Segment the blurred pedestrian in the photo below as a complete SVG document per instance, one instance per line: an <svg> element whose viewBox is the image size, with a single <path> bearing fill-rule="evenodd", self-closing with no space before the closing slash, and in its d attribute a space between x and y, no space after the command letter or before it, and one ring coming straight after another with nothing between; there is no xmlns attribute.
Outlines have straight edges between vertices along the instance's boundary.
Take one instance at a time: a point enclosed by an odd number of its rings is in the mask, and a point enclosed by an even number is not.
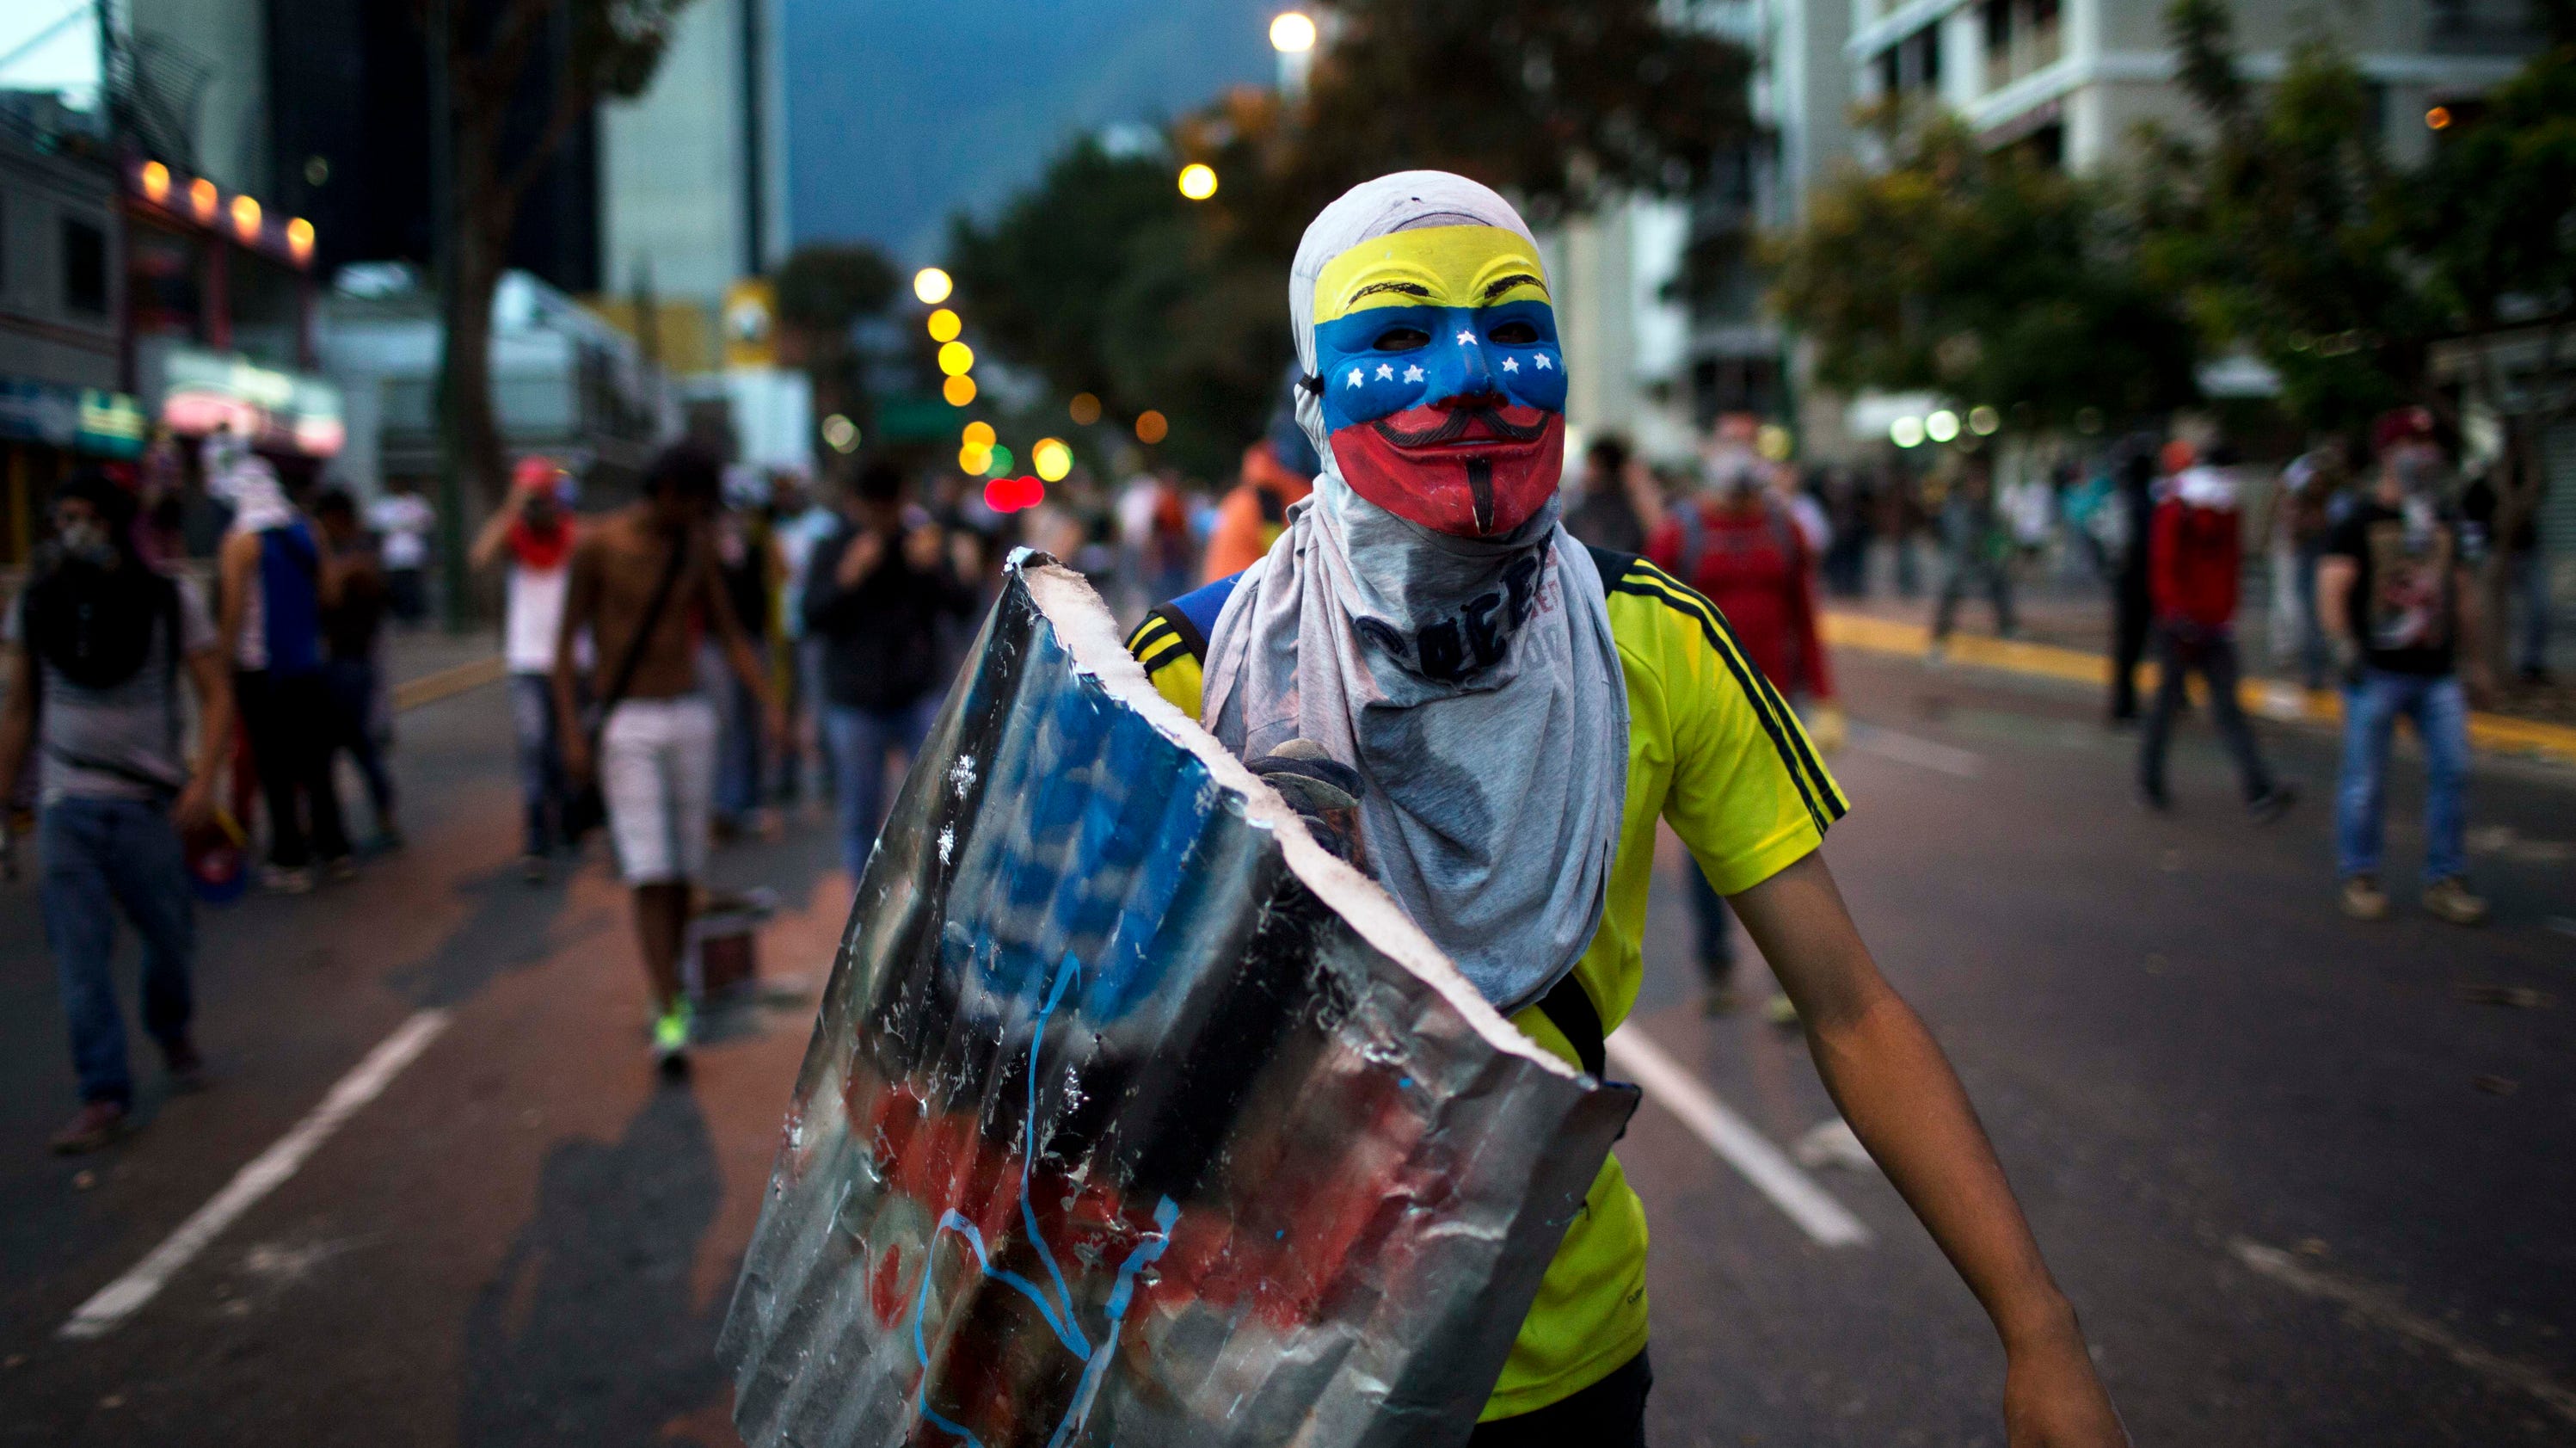
<svg viewBox="0 0 2576 1448"><path fill-rule="evenodd" d="M1940 649L1953 629L1958 604L1972 590L1984 593L1993 608L1997 635L2008 639L2017 631L2007 555L2011 545L1994 494L1991 458L1983 452L1964 454L1941 505L1938 520L1945 570L1931 631L1934 650Z"/></svg>
<svg viewBox="0 0 2576 1448"><path fill-rule="evenodd" d="M232 468L230 486L235 514L218 558L221 589L219 625L234 667L233 695L256 768L269 827L269 862L262 875L264 886L280 893L307 893L315 883L315 865L336 879L355 872L330 766L336 711L324 678L320 627L322 559L312 527L288 500L269 463L253 455Z"/></svg>
<svg viewBox="0 0 2576 1448"><path fill-rule="evenodd" d="M1203 582L1229 577L1265 556L1285 526L1287 508L1308 498L1320 463L1313 446L1296 423L1293 410L1284 406L1274 413L1266 435L1243 452L1239 484L1222 499L1200 568Z"/></svg>
<svg viewBox="0 0 2576 1448"><path fill-rule="evenodd" d="M777 615L787 654L788 684L781 702L788 716L788 741L775 773L776 799L787 804L803 799L809 754L817 760L825 793L829 793L829 757L820 737L821 642L810 635L803 622L802 601L812 560L821 544L839 527L840 517L805 479L782 470L773 474L773 510L778 516L776 537L781 567Z"/></svg>
<svg viewBox="0 0 2576 1448"><path fill-rule="evenodd" d="M1778 692L1795 702L1818 749L1838 749L1845 731L1818 629L1814 553L1783 500L1750 468L1722 473L1716 490L1671 505L1648 542L1647 557L1716 606L1751 662ZM1694 928L1695 957L1703 978L1705 1011L1716 1015L1735 1009L1733 927L1724 899L1695 860L1686 871Z"/></svg>
<svg viewBox="0 0 2576 1448"><path fill-rule="evenodd" d="M1876 505L1865 473L1853 468L1835 468L1822 472L1817 486L1832 540L1824 551L1820 566L1825 585L1836 597L1859 598L1866 594L1868 557Z"/></svg>
<svg viewBox="0 0 2576 1448"><path fill-rule="evenodd" d="M738 619L716 564L711 522L721 490L721 466L702 448L685 443L663 450L646 470L642 500L581 529L574 543L553 664L554 705L567 773L576 780L598 779L622 876L632 891L638 941L652 999L654 1055L666 1075L685 1072L694 1014L680 975L696 881L703 879L710 845L717 738L717 711L703 689L694 645L701 630L720 641L731 668L754 697L775 739L781 725L761 661ZM597 644L591 690L600 720L595 740L582 721L577 644L585 633Z"/></svg>
<svg viewBox="0 0 2576 1448"><path fill-rule="evenodd" d="M1650 524L1647 510L1640 507L1641 469L1634 468L1627 440L1616 433L1602 433L1586 446L1582 471L1562 519L1567 530L1586 545L1632 555L1645 552Z"/></svg>
<svg viewBox="0 0 2576 1448"><path fill-rule="evenodd" d="M387 732L379 648L389 600L375 538L360 525L356 504L347 491L332 487L317 496L313 512L324 542L321 627L325 644L324 678L335 707L333 747L348 753L368 794L375 825L374 850L399 848L403 838L396 815L396 791L382 750Z"/></svg>
<svg viewBox="0 0 2576 1448"><path fill-rule="evenodd" d="M881 459L865 465L854 478L845 523L820 547L811 566L802 608L808 634L823 641L824 730L833 758L843 862L854 883L864 866L883 815L889 755L899 749L909 760L917 756L942 699L938 619L972 611L977 595L952 573L942 532L926 513L905 506L903 473Z"/></svg>
<svg viewBox="0 0 2576 1448"><path fill-rule="evenodd" d="M1193 578L1199 550L1191 532L1187 505L1174 472L1167 468L1136 474L1119 496L1116 511L1128 614L1137 614L1152 603L1187 590Z"/></svg>
<svg viewBox="0 0 2576 1448"><path fill-rule="evenodd" d="M509 494L485 521L471 547L468 560L476 570L504 567L503 658L507 676L523 822L520 871L527 884L543 884L555 849L573 845L566 811L573 797L567 783L553 693L553 673L578 526L568 507L569 474L551 457L532 455L517 462ZM587 655L588 638L575 640L575 650Z"/></svg>
<svg viewBox="0 0 2576 1448"><path fill-rule="evenodd" d="M2318 583L2320 616L2345 681L2345 730L2336 829L2342 908L2357 919L2386 917L2391 903L2380 882L2384 790L2395 721L2406 715L2422 744L2426 766L2424 907L2435 916L2463 926L2483 922L2489 907L2464 878L2468 692L2461 677L2462 661L2482 693L2492 685L2475 647L2475 587L2458 517L2443 505L2441 459L2425 409L2408 407L2382 417L2373 429L2378 474L2371 492L2333 529Z"/></svg>
<svg viewBox="0 0 2576 1448"><path fill-rule="evenodd" d="M2495 480L2495 470L2506 465L2501 459L2482 471L2462 496L2460 508L2463 521L2483 539L2481 547L2500 558L2505 574L2504 614L2493 621L2510 641L2510 663L2521 683L2539 685L2548 682L2545 658L2553 603L2545 544L2538 523L2538 507L2529 505L2509 527L2499 525L2504 500Z"/></svg>
<svg viewBox="0 0 2576 1448"><path fill-rule="evenodd" d="M2099 518L2097 534L2111 560L2114 617L2110 717L2114 725L2134 722L2139 716L2135 680L2150 637L2153 609L2150 569L2152 522L2155 505L2156 459L2149 442L2137 439L2115 465L2115 491Z"/></svg>
<svg viewBox="0 0 2576 1448"><path fill-rule="evenodd" d="M2151 518L2150 593L2160 683L2140 741L2139 785L2144 802L2158 811L2169 807L2165 760L2174 717L2183 704L2187 675L2197 672L2207 684L2212 719L2235 761L2247 807L2258 823L2276 820L2296 799L2293 789L2273 782L2238 700L2239 666L2233 631L2241 569L2241 525L2233 453L2222 448L2177 475Z"/></svg>
<svg viewBox="0 0 2576 1448"><path fill-rule="evenodd" d="M8 610L4 627L8 692L0 713L0 780L14 780L33 749L40 779L41 901L47 941L55 960L81 1102L80 1110L50 1141L56 1153L78 1153L104 1146L129 1125L132 1090L122 1015L112 974L117 913L122 913L141 937L141 1016L176 1090L199 1084L204 1065L192 1039L193 911L180 834L210 817L227 755L233 709L219 636L196 586L147 565L134 541L135 499L94 471L77 474L61 488L52 508L54 538L36 554L30 581ZM193 757L183 749L182 672L195 696L197 731Z"/></svg>
<svg viewBox="0 0 2576 1448"><path fill-rule="evenodd" d="M719 571L738 620L767 672L779 642L777 581L784 571L769 513L767 480L747 469L729 471L727 505L716 515L715 538ZM759 830L764 814L764 752L764 724L759 704L750 688L729 668L719 641L710 638L701 645L701 664L719 711L719 758L714 806L717 837L723 840Z"/></svg>
<svg viewBox="0 0 2576 1448"><path fill-rule="evenodd" d="M2295 669L2310 690L2323 688L2328 657L2317 611L2316 574L2332 528L2333 514L2342 501L2349 482L2343 440L2329 434L2285 467L2270 519L2268 549L2271 574L2271 655L2275 669Z"/></svg>
<svg viewBox="0 0 2576 1448"><path fill-rule="evenodd" d="M435 507L420 493L416 479L398 476L387 480L385 491L368 507L367 524L378 534L389 608L394 618L407 626L417 626L427 615L428 601L426 575L437 518Z"/></svg>

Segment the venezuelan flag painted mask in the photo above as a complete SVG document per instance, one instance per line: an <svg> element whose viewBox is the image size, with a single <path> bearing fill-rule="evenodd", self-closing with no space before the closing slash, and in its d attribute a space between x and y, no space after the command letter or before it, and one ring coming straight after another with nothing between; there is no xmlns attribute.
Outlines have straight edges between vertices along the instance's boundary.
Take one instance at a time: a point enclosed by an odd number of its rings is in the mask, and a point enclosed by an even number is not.
<svg viewBox="0 0 2576 1448"><path fill-rule="evenodd" d="M1469 538L1509 533L1535 515L1557 489L1562 463L1566 381L1550 294L1534 246L1516 231L1489 225L1438 225L1398 231L1364 240L1335 256L1319 273L1313 300L1316 393L1335 462L1353 490L1377 506L1436 531Z"/></svg>

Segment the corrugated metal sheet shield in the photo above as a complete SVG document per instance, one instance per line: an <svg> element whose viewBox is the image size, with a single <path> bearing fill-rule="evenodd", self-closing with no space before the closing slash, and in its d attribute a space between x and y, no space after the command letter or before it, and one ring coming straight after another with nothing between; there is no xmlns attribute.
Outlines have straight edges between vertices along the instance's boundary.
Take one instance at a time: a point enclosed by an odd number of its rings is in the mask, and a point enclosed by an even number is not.
<svg viewBox="0 0 2576 1448"><path fill-rule="evenodd" d="M861 878L722 1343L738 1372L737 1423L749 1444L1197 1447L1459 1443L1468 1434L1563 1230L1637 1099L1547 1058L1484 1005L1380 891L1316 847L1279 800L1147 685L1088 586L1041 557L1021 558Z"/></svg>

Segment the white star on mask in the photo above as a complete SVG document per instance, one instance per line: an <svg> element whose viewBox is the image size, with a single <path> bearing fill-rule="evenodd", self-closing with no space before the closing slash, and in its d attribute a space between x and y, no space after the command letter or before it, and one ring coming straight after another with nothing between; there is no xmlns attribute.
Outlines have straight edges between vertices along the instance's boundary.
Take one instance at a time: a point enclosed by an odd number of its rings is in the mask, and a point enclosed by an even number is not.
<svg viewBox="0 0 2576 1448"><path fill-rule="evenodd" d="M1540 370L1549 370L1553 367L1550 357L1544 353L1536 355L1534 359L1535 367Z"/></svg>
<svg viewBox="0 0 2576 1448"><path fill-rule="evenodd" d="M1502 362L1502 370L1506 372L1515 372L1519 371L1517 359L1510 357L1505 357Z"/></svg>
<svg viewBox="0 0 2576 1448"><path fill-rule="evenodd" d="M1420 366L1416 365L1407 368L1403 375L1403 380L1408 383L1421 383L1425 378L1424 370Z"/></svg>
<svg viewBox="0 0 2576 1448"><path fill-rule="evenodd" d="M1455 339L1458 344L1464 346L1473 344L1475 339L1473 332L1466 330L1461 330L1456 335Z"/></svg>
<svg viewBox="0 0 2576 1448"><path fill-rule="evenodd" d="M1347 377L1347 386L1351 388L1359 388L1363 382L1363 373L1361 369L1355 366L1349 373Z"/></svg>
<svg viewBox="0 0 2576 1448"><path fill-rule="evenodd" d="M1380 364L1376 371L1375 375L1378 380L1391 380L1395 374L1390 364Z"/></svg>

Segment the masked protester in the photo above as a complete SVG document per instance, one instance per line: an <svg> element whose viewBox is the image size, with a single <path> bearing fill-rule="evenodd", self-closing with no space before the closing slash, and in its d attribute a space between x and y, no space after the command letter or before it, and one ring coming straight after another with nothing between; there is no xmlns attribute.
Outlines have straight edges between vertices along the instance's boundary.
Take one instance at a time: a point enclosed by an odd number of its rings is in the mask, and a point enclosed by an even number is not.
<svg viewBox="0 0 2576 1448"><path fill-rule="evenodd" d="M2242 566L2241 525L2232 451L2220 448L2176 474L2153 513L2150 526L2149 573L2159 685L2141 737L2139 787L2144 804L2155 811L2169 808L2165 760L2173 721L2181 708L2188 674L2199 673L2208 686L2211 716L2235 762L2248 810L2259 824L2274 821L2294 802L2294 791L2273 782L2238 700L2239 667L2234 628Z"/></svg>
<svg viewBox="0 0 2576 1448"><path fill-rule="evenodd" d="M1670 509L1647 547L1650 559L1716 606L1733 629L1736 643L1773 689L1798 702L1820 749L1838 748L1844 728L1819 633L1810 540L1785 503L1752 466L1719 469L1701 495ZM1695 865L1687 877L1694 921L1694 952L1703 976L1706 1013L1723 1014L1735 1008L1733 929L1724 899Z"/></svg>
<svg viewBox="0 0 2576 1448"><path fill-rule="evenodd" d="M578 525L568 507L569 476L554 458L532 455L517 462L509 495L481 527L468 555L477 570L505 568L503 650L509 685L523 817L522 878L533 887L549 878L549 858L559 846L570 846L564 814L569 800L550 682Z"/></svg>
<svg viewBox="0 0 2576 1448"><path fill-rule="evenodd" d="M39 753L43 919L60 978L82 1108L51 1142L56 1152L83 1152L102 1146L126 1129L132 1094L123 1024L111 970L119 909L142 937L141 1021L159 1045L174 1087L197 1085L203 1063L191 1039L194 920L179 831L208 819L229 742L232 701L214 624L195 587L149 567L133 543L134 501L123 489L92 472L66 483L53 508L56 538L36 558L32 579L8 612L5 629L8 694L0 716L0 779L15 779L31 746ZM199 729L192 760L183 750L182 673L195 692Z"/></svg>
<svg viewBox="0 0 2576 1448"><path fill-rule="evenodd" d="M323 558L312 525L291 505L267 460L252 456L239 461L227 475L236 513L219 555L222 598L219 628L229 642L235 671L234 694L258 773L269 824L270 862L262 877L270 889L291 895L313 889L315 860L335 879L355 873L330 764L336 715L326 683L321 629Z"/></svg>
<svg viewBox="0 0 2576 1448"><path fill-rule="evenodd" d="M2463 875L2468 697L2458 667L2467 658L2482 690L2491 686L2472 646L2476 591L2462 528L2444 501L2441 459L2424 409L2411 407L2382 417L2373 430L2380 471L2374 490L2334 527L2318 572L2319 616L2345 680L2345 738L2338 791L2336 835L2342 909L2359 920L2384 919L2391 905L2379 879L2385 782L2395 721L2402 715L2411 718L2426 760L2424 908L2449 922L2472 926L2485 920L2489 908Z"/></svg>
<svg viewBox="0 0 2576 1448"><path fill-rule="evenodd" d="M1524 221L1492 190L1447 173L1409 171L1362 185L1330 205L1308 229L1291 271L1290 302L1303 367L1296 414L1322 459L1316 487L1258 563L1151 613L1129 642L1157 689L1277 784L1328 844L1369 869L1481 994L1545 1049L1599 1072L1603 1037L1634 1005L1658 820L1668 822L1740 914L1787 987L1844 1112L1992 1313L2008 1347L2007 1414L2043 1442L2096 1448L2125 1442L2066 1301L2051 1280L1957 1081L1921 1023L1879 977L1816 850L1845 803L1807 736L1705 600L1638 558L1583 548L1558 525L1566 367L1544 268ZM1476 1444L1641 1444L1648 1369L1644 1211L1613 1158L1573 1219L1476 1430Z"/></svg>

